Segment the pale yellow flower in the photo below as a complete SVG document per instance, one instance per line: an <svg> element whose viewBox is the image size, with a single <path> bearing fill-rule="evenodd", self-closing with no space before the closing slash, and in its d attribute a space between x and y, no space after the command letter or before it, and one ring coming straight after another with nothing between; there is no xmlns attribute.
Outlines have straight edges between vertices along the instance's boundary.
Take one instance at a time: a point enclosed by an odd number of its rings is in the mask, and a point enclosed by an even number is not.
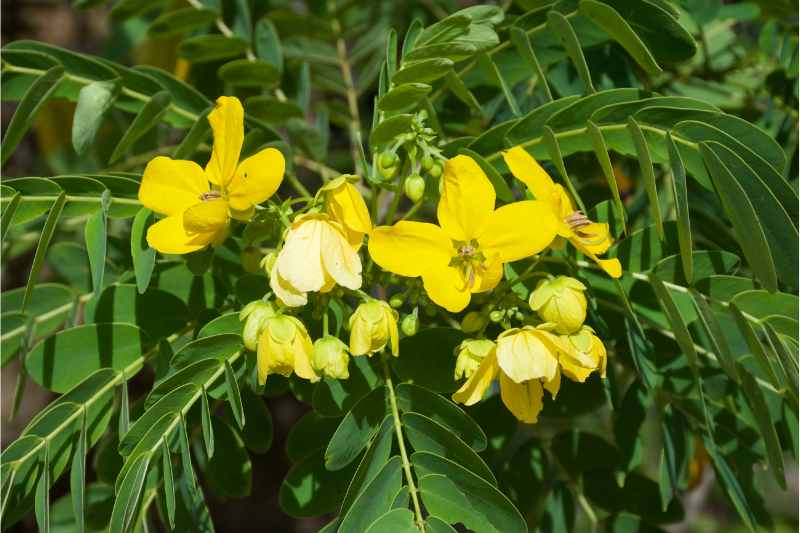
<svg viewBox="0 0 800 533"><path fill-rule="evenodd" d="M318 381L319 377L315 372L311 362L313 347L311 340L305 327L301 321L294 317L286 315L278 315L268 320L259 338L257 356L258 381L262 385L270 374L278 374L287 377L293 373L302 378L314 382Z"/></svg>
<svg viewBox="0 0 800 533"><path fill-rule="evenodd" d="M268 320L278 314L274 304L264 302L259 300L248 303L240 312L239 317L240 321L245 321L242 334L244 344L247 349L253 351L257 350L259 336L265 327Z"/></svg>
<svg viewBox="0 0 800 533"><path fill-rule="evenodd" d="M225 240L231 218L247 220L252 216L255 206L272 196L277 190L282 180L285 167L284 156L276 148L267 148L239 163L244 134L243 129L243 108L236 97L220 97L208 118L213 132L214 140L211 159L204 170L195 162L159 156L150 161L144 171L138 195L142 205L166 217L148 228L147 241L150 246L163 253L184 254L196 251Z"/></svg>
<svg viewBox="0 0 800 533"><path fill-rule="evenodd" d="M334 336L329 335L315 341L313 349L312 363L315 370L319 373L327 377L337 379L349 379L349 374L348 366L349 362L349 356L347 350L347 345L338 338Z"/></svg>
<svg viewBox="0 0 800 533"><path fill-rule="evenodd" d="M389 343L391 352L395 356L399 355L398 313L383 301L373 300L359 305L349 319L350 337L350 351L353 356L368 355L383 350Z"/></svg>
<svg viewBox="0 0 800 533"><path fill-rule="evenodd" d="M606 348L603 343L595 334L593 329L585 325L576 332L570 335L560 336L562 349L559 353L559 361L562 373L574 381L584 382L591 372L596 371L604 378L606 374L607 358Z"/></svg>
<svg viewBox="0 0 800 533"><path fill-rule="evenodd" d="M325 184L319 191L325 195L325 208L327 213L343 227L350 243L357 249L361 246L364 236L372 232L372 224L365 201L355 185L359 180L359 176L349 175L343 175Z"/></svg>
<svg viewBox="0 0 800 533"><path fill-rule="evenodd" d="M587 301L583 292L587 289L581 282L574 278L566 276L559 276L552 279L541 280L530 296L529 301L530 306L544 321L554 323L554 329L557 333L568 334L578 330L585 320L587 311Z"/></svg>
<svg viewBox="0 0 800 533"><path fill-rule="evenodd" d="M472 376L478 368L485 357L496 348L496 343L487 339L465 339L455 350L457 358L454 374L454 379L468 378Z"/></svg>
<svg viewBox="0 0 800 533"><path fill-rule="evenodd" d="M559 222L557 230L558 235L568 240L584 255L590 258L612 277L617 278L621 277L621 265L618 259L601 259L597 256L606 252L613 242L609 229L608 224L593 222L576 209L571 199L561 185L555 183L541 166L524 148L517 146L503 153L506 164L513 175L525 184L536 199L545 202Z"/></svg>
<svg viewBox="0 0 800 533"><path fill-rule="evenodd" d="M362 283L362 265L355 246L348 241L341 225L325 214L304 215L295 221L288 231L283 248L280 251L270 274L270 286L278 298L286 305L292 307L306 305L308 292L329 292L336 284L354 290L360 288Z"/></svg>
<svg viewBox="0 0 800 533"><path fill-rule="evenodd" d="M471 294L490 290L498 284L503 274L503 263L519 260L535 254L549 246L555 236L558 221L547 203L539 201L515 202L495 209L495 191L482 169L471 157L460 155L446 161L442 179L442 192L437 211L439 226L424 222L401 221L391 226L381 226L374 229L369 238L369 252L375 262L385 270L407 277L422 277L424 288L432 301L452 312L462 311L470 302Z"/></svg>
<svg viewBox="0 0 800 533"><path fill-rule="evenodd" d="M512 414L521 421L528 423L535 423L542 408L543 388L547 389L554 399L560 387L560 372L558 362L559 345L557 338L546 330L527 326L504 331L497 339L496 347L485 356L477 369L452 397L453 401L467 405L472 405L480 401L495 378L499 377L501 399Z"/></svg>

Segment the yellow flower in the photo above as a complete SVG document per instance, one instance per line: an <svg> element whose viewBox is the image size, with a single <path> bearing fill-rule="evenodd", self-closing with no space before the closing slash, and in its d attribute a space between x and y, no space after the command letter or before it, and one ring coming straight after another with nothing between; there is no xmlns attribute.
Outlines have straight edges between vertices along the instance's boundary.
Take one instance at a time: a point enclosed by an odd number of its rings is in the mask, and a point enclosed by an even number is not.
<svg viewBox="0 0 800 533"><path fill-rule="evenodd" d="M326 211L331 217L343 226L349 242L358 249L362 244L364 235L372 232L372 224L366 204L361 194L354 184L359 180L358 176L350 175L342 175L324 185L319 191L325 195L325 203Z"/></svg>
<svg viewBox="0 0 800 533"><path fill-rule="evenodd" d="M593 329L584 325L581 329L570 335L561 336L562 349L559 354L559 361L562 373L574 381L584 382L591 372L598 371L603 378L606 374L607 358L606 348L603 343L595 334Z"/></svg>
<svg viewBox="0 0 800 533"><path fill-rule="evenodd" d="M275 193L282 181L285 165L283 155L276 148L267 148L241 162L239 160L243 139L243 111L240 101L234 97L219 97L215 108L208 117L214 136L212 155L204 171L196 162L159 156L149 162L144 172L138 195L143 205L167 217L149 227L147 234L148 245L163 253L184 254L202 249L211 244L220 244L227 236L230 217L246 220L251 217L255 205L263 202Z"/></svg>
<svg viewBox="0 0 800 533"><path fill-rule="evenodd" d="M487 291L495 287L502 277L504 263L528 257L546 248L555 236L558 223L547 203L539 201L525 201L512 203L495 210L495 192L489 180L475 161L467 156L460 155L446 161L442 180L443 188L437 211L439 226L422 222L402 221L390 226L381 226L374 229L369 240L369 251L374 261L384 269L403 276L422 277L425 289L432 301L452 312L462 311L468 304L472 293Z"/></svg>
<svg viewBox="0 0 800 533"><path fill-rule="evenodd" d="M542 329L526 326L505 331L498 337L496 348L485 357L478 368L452 397L453 401L467 405L472 405L480 400L495 378L499 376L501 400L515 417L524 423L535 423L542 408L543 386L555 398L560 387L560 374L557 356L559 349L558 342L555 336Z"/></svg>
<svg viewBox="0 0 800 533"><path fill-rule="evenodd" d="M577 330L583 323L586 317L587 307L587 302L583 292L587 289L581 282L574 278L566 276L559 276L553 279L541 280L530 296L529 303L532 309L537 312L541 319L554 324L554 329L557 333L568 334Z"/></svg>
<svg viewBox="0 0 800 533"><path fill-rule="evenodd" d="M307 293L313 291L328 292L337 284L354 290L360 288L362 283L362 265L355 246L348 241L341 225L325 214L313 214L303 216L293 222L286 236L284 245L278 255L270 274L270 286L275 294L285 305L293 307L305 305L307 301Z"/></svg>
<svg viewBox="0 0 800 533"><path fill-rule="evenodd" d="M293 372L300 377L316 383L319 379L313 368L311 361L313 348L311 340L304 325L295 317L284 315L278 315L268 320L259 338L257 354L258 381L262 385L270 374L278 374L288 377Z"/></svg>
<svg viewBox="0 0 800 533"><path fill-rule="evenodd" d="M559 220L558 235L567 239L583 254L593 260L607 273L612 277L617 278L621 277L621 266L618 259L600 259L598 255L605 253L613 242L609 231L608 224L593 222L582 213L576 210L574 204L561 185L556 184L532 156L521 147L517 146L503 153L505 162L512 174L526 185L535 198L547 203L555 217Z"/></svg>
<svg viewBox="0 0 800 533"><path fill-rule="evenodd" d="M349 374L348 366L349 360L349 356L347 352L347 345L338 338L330 335L317 340L314 344L312 363L315 370L329 378L340 379L349 379Z"/></svg>
<svg viewBox="0 0 800 533"><path fill-rule="evenodd" d="M493 341L486 339L466 339L460 344L456 350L457 359L454 374L454 379L468 378L472 376L478 368L485 357L494 350L496 345Z"/></svg>
<svg viewBox="0 0 800 533"><path fill-rule="evenodd" d="M370 355L383 349L390 342L391 353L395 356L399 356L398 313L383 301L373 300L359 305L349 319L350 337L350 351L353 356Z"/></svg>
<svg viewBox="0 0 800 533"><path fill-rule="evenodd" d="M276 315L277 311L274 304L264 302L260 300L248 303L240 312L239 317L240 321L245 321L242 334L244 345L248 350L255 351L258 345L258 339L268 320Z"/></svg>

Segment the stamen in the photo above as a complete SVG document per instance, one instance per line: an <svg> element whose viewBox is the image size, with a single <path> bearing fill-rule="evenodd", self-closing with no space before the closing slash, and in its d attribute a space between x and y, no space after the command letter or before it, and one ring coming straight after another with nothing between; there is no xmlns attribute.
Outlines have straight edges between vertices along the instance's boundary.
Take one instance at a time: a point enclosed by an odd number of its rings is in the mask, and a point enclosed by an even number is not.
<svg viewBox="0 0 800 533"><path fill-rule="evenodd" d="M205 192L199 195L200 200L205 201L214 200L218 199L222 197L222 195L220 191L211 191Z"/></svg>
<svg viewBox="0 0 800 533"><path fill-rule="evenodd" d="M591 224L591 220L585 215L580 211L574 211L563 220L570 226L570 228L574 231Z"/></svg>

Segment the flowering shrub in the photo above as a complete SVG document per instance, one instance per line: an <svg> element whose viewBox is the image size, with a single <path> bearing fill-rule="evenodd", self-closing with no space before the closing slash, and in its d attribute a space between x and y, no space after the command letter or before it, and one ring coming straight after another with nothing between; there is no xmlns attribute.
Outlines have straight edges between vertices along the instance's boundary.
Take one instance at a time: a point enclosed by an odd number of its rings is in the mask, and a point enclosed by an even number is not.
<svg viewBox="0 0 800 533"><path fill-rule="evenodd" d="M442 12L441 2L395 2L191 3L185 7L135 0L119 0L110 16L147 22L151 35L173 34L180 59L173 73L148 65L129 66L38 42L17 40L3 47L3 98L20 102L1 142L7 162L39 111L57 99L72 102L72 149L87 158L64 175L2 179L2 234L6 261L36 245L26 285L2 292L2 362L20 362L16 407L30 381L59 395L1 452L3 526L33 515L40 530L49 531L56 514L67 531L213 530L205 490L224 498L249 496L253 453L265 453L272 442L272 420L266 399L290 394L310 408L288 435L287 455L294 464L279 490L280 509L295 517L330 515L324 531L353 532L542 531L653 531L684 518L684 498L709 470L746 527L769 525L770 515L754 479L754 464L766 464L778 486L786 488L785 455L797 456L798 251L796 95L761 87L768 70L797 87L797 66L763 45L743 60L731 19L748 23L744 36L793 41L776 15L750 4L654 0L517 1ZM747 104L709 96L745 71L755 82L738 86ZM60 478L70 479L63 505L50 499ZM703 30L716 23L725 43Z"/></svg>

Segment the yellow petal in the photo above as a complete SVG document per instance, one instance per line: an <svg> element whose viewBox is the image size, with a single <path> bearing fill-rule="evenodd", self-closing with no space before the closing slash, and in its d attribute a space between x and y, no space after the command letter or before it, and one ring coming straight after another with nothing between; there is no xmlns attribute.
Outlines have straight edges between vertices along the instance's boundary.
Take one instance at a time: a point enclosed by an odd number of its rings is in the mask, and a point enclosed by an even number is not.
<svg viewBox="0 0 800 533"><path fill-rule="evenodd" d="M217 236L215 233L189 234L184 227L183 212L165 218L150 226L147 233L147 241L150 246L162 253L171 254L184 254L193 252L204 248L213 242Z"/></svg>
<svg viewBox="0 0 800 533"><path fill-rule="evenodd" d="M320 227L321 235L320 241L322 246L320 252L326 272L340 285L353 290L360 288L362 284L362 267L360 259L357 253L346 239L343 233L332 224L323 222Z"/></svg>
<svg viewBox="0 0 800 533"><path fill-rule="evenodd" d="M534 379L542 379L549 380L553 378L557 370L558 362L554 346L546 341L546 333L536 331L531 328L525 328L517 330L508 330L500 335L497 340L497 353L498 363L505 374L515 382L520 383Z"/></svg>
<svg viewBox="0 0 800 533"><path fill-rule="evenodd" d="M536 199L546 201L551 198L555 185L552 179L536 160L521 146L517 146L503 153L503 157L506 164L513 175L527 186Z"/></svg>
<svg viewBox="0 0 800 533"><path fill-rule="evenodd" d="M232 209L239 211L245 211L271 197L278 189L282 181L285 169L285 161L282 153L274 148L267 148L241 162L236 169L235 175L228 189L228 199Z"/></svg>
<svg viewBox="0 0 800 533"><path fill-rule="evenodd" d="M383 269L402 276L413 277L420 276L426 270L447 265L454 254L452 242L440 227L433 224L409 221L401 221L392 226L380 226L374 229L369 238L368 249L371 257Z"/></svg>
<svg viewBox="0 0 800 533"><path fill-rule="evenodd" d="M552 379L548 381L543 384L544 388L550 392L552 398L555 399L560 389L561 378L561 374L557 367L555 375Z"/></svg>
<svg viewBox="0 0 800 533"><path fill-rule="evenodd" d="M222 199L215 199L200 202L187 209L183 215L184 227L187 233L198 233L215 232L228 223L228 205L226 201Z"/></svg>
<svg viewBox="0 0 800 533"><path fill-rule="evenodd" d="M593 222L578 229L574 237L569 240L573 241L578 240L584 249L591 253L599 255L605 253L613 243L613 239L610 233L608 224Z"/></svg>
<svg viewBox="0 0 800 533"><path fill-rule="evenodd" d="M303 221L290 229L283 248L279 253L276 263L277 271L282 278L297 291L305 292L318 291L326 284L326 276L320 253L322 246L321 242L323 221L312 219Z"/></svg>
<svg viewBox="0 0 800 533"><path fill-rule="evenodd" d="M313 345L305 327L296 317L287 317L296 325L297 331L293 342L294 350L294 371L296 375L304 379L314 382L318 381L319 377L314 370L312 365Z"/></svg>
<svg viewBox="0 0 800 533"><path fill-rule="evenodd" d="M471 295L470 290L460 272L454 267L440 265L432 268L422 273L423 283L424 288L431 300L435 303L451 312L459 312L465 308L469 303Z"/></svg>
<svg viewBox="0 0 800 533"><path fill-rule="evenodd" d="M532 380L522 383L516 383L500 372L500 386L501 398L503 402L512 414L520 421L531 424L536 423L542 407L543 390L539 380Z"/></svg>
<svg viewBox="0 0 800 533"><path fill-rule="evenodd" d="M386 308L385 311L388 315L388 320L390 344L390 349L393 356L398 357L399 355L399 344L398 317L398 313L394 309Z"/></svg>
<svg viewBox="0 0 800 533"><path fill-rule="evenodd" d="M234 97L221 96L217 99L215 108L208 117L213 133L214 138L211 158L206 167L206 171L209 181L226 189L233 178L239 159L244 136L243 125L244 112L240 101Z"/></svg>
<svg viewBox="0 0 800 533"><path fill-rule="evenodd" d="M173 215L181 212L200 201L203 193L209 191L209 185L203 169L194 161L174 160L163 156L159 156L150 161L147 165L144 172L139 190L138 196L143 205L158 213L165 215Z"/></svg>
<svg viewBox="0 0 800 533"><path fill-rule="evenodd" d="M546 248L555 238L558 225L558 220L546 203L539 201L522 201L509 204L500 208L493 213L482 228L478 239L481 252L491 261L512 262L535 254Z"/></svg>
<svg viewBox="0 0 800 533"><path fill-rule="evenodd" d="M305 292L299 291L286 282L278 273L274 265L270 275L270 287L279 300L289 307L299 307L307 304L307 296Z"/></svg>
<svg viewBox="0 0 800 533"><path fill-rule="evenodd" d="M368 209L362 196L356 187L344 179L342 185L328 192L327 203L327 210L334 220L338 221L347 229L354 232L366 233L370 233L372 229L372 225Z"/></svg>
<svg viewBox="0 0 800 533"><path fill-rule="evenodd" d="M495 209L495 192L493 187L480 166L470 157L463 155L459 155L446 161L442 178L442 194L438 205L437 214L440 225L451 239L466 242L477 236L478 232Z"/></svg>
<svg viewBox="0 0 800 533"><path fill-rule="evenodd" d="M584 255L592 260L600 266L607 274L613 278L619 278L622 274L621 264L617 258L607 259L601 259L582 240L576 236L569 239L572 244Z"/></svg>
<svg viewBox="0 0 800 533"><path fill-rule="evenodd" d="M469 406L474 404L481 400L499 370L494 352L490 352L482 361L480 365L477 369L461 387L461 388L452 395L453 401L459 403Z"/></svg>
<svg viewBox="0 0 800 533"><path fill-rule="evenodd" d="M501 262L497 261L490 264L486 269L476 273L475 283L471 289L471 292L476 293L488 291L496 287L502 278L503 272L503 266Z"/></svg>

